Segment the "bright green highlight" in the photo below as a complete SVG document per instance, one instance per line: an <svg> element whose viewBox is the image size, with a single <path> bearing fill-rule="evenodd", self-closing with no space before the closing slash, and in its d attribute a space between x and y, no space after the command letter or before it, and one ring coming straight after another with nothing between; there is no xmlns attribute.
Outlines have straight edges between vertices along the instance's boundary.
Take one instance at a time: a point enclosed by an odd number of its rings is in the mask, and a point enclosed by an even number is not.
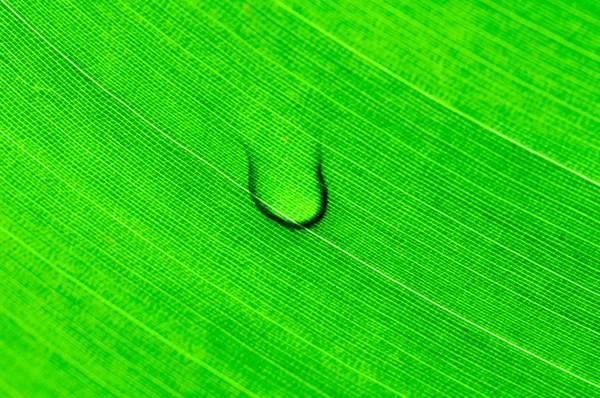
<svg viewBox="0 0 600 398"><path fill-rule="evenodd" d="M600 395L600 140L598 136L600 93L600 7L595 1L437 0L258 0L254 1L150 0L0 0L0 397L195 397L199 396L330 397L591 397ZM258 211L248 190L248 150L256 155L258 189L277 209L300 220L315 212L318 195L314 164L320 150L329 198L326 216L309 229L289 230Z"/></svg>

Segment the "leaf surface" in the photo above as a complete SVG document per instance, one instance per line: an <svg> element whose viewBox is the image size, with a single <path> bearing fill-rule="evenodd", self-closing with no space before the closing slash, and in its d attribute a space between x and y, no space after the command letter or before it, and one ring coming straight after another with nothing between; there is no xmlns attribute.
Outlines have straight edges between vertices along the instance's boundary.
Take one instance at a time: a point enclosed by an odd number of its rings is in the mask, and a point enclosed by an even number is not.
<svg viewBox="0 0 600 398"><path fill-rule="evenodd" d="M482 0L477 1L305 0L208 1L64 0L50 2L0 1L0 396L372 396L600 396L600 115L600 8L593 2ZM248 147L261 159L268 201L314 195L315 187L302 191L303 178L314 178L313 160L320 156L328 194L326 215L313 227L292 230L269 219L257 209L248 188ZM297 214L315 212L307 201Z"/></svg>

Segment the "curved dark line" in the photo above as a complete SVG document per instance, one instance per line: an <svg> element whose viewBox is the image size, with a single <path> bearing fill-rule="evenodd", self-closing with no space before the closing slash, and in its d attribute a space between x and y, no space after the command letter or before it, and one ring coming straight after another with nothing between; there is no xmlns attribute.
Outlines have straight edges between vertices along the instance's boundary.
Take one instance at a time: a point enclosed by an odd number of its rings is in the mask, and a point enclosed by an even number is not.
<svg viewBox="0 0 600 398"><path fill-rule="evenodd" d="M320 150L319 150L316 168L316 172L320 189L320 200L319 209L315 216L308 220L300 223L296 223L282 218L271 211L265 206L263 202L258 196L256 192L256 182L255 171L250 150L246 148L249 166L248 179L248 188L252 199L257 208L268 218L287 228L297 230L309 228L319 222L324 216L327 210L328 198L328 190L322 172L322 159Z"/></svg>

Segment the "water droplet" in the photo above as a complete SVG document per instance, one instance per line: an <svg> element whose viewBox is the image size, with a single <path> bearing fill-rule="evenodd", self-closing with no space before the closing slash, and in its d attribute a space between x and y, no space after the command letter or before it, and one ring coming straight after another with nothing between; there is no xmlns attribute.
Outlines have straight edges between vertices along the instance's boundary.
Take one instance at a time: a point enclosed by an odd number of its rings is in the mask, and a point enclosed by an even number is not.
<svg viewBox="0 0 600 398"><path fill-rule="evenodd" d="M322 157L319 149L304 151L291 143L291 148L298 151L282 151L276 149L275 153L264 151L254 151L248 150L249 174L249 189L253 200L258 209L270 219L288 228L298 229L311 227L322 219L326 212L328 194L323 175ZM289 143L288 137L284 136L280 142Z"/></svg>

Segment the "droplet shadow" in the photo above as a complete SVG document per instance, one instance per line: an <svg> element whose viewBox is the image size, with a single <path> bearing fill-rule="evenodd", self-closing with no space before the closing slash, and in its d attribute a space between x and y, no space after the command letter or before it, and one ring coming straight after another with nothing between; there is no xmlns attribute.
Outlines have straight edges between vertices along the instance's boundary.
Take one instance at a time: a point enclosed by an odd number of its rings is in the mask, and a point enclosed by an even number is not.
<svg viewBox="0 0 600 398"><path fill-rule="evenodd" d="M259 211L269 219L289 229L298 230L309 228L320 222L326 214L329 196L328 189L323 174L322 154L319 148L316 161L314 168L315 176L319 189L319 193L318 197L319 203L316 211L313 216L303 220L294 221L289 218L284 218L272 211L268 203L266 203L261 199L257 189L257 181L258 177L252 153L247 147L246 149L248 164L248 188L252 199Z"/></svg>

